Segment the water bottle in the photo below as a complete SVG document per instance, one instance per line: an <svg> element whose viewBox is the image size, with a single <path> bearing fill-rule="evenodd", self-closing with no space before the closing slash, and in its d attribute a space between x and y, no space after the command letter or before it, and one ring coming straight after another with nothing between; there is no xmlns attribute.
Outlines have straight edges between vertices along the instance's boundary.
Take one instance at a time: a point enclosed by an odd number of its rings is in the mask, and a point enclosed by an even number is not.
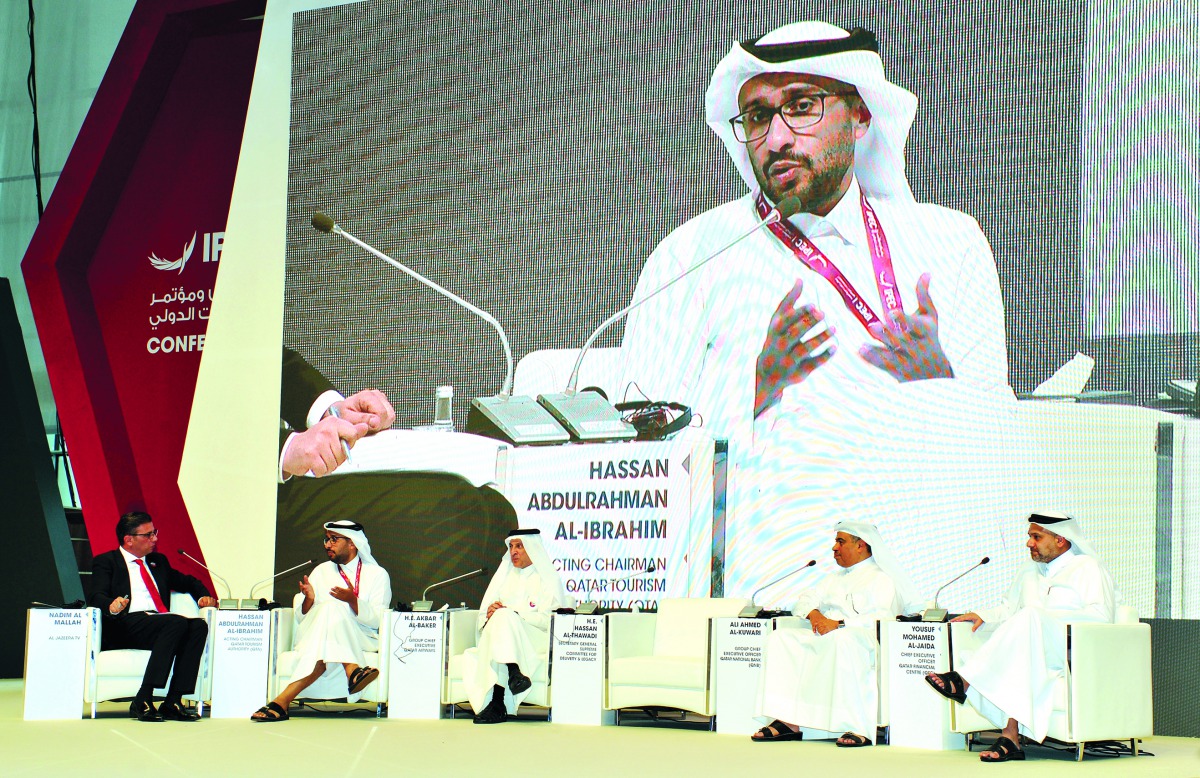
<svg viewBox="0 0 1200 778"><path fill-rule="evenodd" d="M438 386L435 393L435 410L432 428L437 430L450 432L454 431L452 411L452 404L454 393L453 386Z"/></svg>

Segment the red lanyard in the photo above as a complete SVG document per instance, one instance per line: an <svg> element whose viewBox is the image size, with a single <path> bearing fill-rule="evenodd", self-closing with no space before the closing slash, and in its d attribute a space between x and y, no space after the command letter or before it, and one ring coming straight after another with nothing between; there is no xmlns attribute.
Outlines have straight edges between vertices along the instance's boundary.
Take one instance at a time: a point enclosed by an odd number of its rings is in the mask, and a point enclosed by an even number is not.
<svg viewBox="0 0 1200 778"><path fill-rule="evenodd" d="M769 229L789 248L804 265L830 282L840 294L846 306L864 326L879 321L879 317L848 279L818 247L787 219L769 225ZM875 212L860 190L860 203L879 296L887 312L903 308L897 287L887 240ZM772 211L760 190L754 198L760 218L765 218Z"/></svg>
<svg viewBox="0 0 1200 778"><path fill-rule="evenodd" d="M357 569L354 583L352 584L340 565L338 567L338 571L348 587L352 588L356 597L358 596L362 565L360 560L360 562Z"/></svg>

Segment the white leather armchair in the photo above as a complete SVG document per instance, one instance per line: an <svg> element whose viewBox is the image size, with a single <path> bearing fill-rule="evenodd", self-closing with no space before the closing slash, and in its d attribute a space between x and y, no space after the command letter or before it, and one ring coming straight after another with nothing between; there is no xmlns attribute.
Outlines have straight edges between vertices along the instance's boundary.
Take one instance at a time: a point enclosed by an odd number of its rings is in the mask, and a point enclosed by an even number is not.
<svg viewBox="0 0 1200 778"><path fill-rule="evenodd" d="M708 716L715 714L714 666L711 648L711 618L736 616L751 601L743 598L667 598L660 600L657 613L608 613L606 708L615 710L651 706L676 708Z"/></svg>
<svg viewBox="0 0 1200 778"><path fill-rule="evenodd" d="M443 705L450 706L451 718L456 713L457 705L468 701L468 694L463 682L463 668L468 659L466 655L468 650L476 647L478 634L476 628L478 609L449 611L447 618L447 635L441 701ZM522 704L546 708L551 708L551 687L548 646L547 653L540 658L533 672L529 675L532 685Z"/></svg>
<svg viewBox="0 0 1200 778"><path fill-rule="evenodd" d="M1054 690L1055 705L1048 732L1049 738L1077 745L1077 759L1081 760L1087 742L1111 740L1130 740L1133 753L1137 755L1137 739L1153 735L1153 720L1150 625L1138 621L1136 611L1127 606L1118 607L1118 624L1081 623L1066 625L1068 653L1066 667ZM973 634L967 621L951 624L951 666L960 668L986 640L992 631L987 624ZM997 728L968 705L953 705L953 730L968 735L968 749L972 733Z"/></svg>
<svg viewBox="0 0 1200 778"><path fill-rule="evenodd" d="M377 715L381 715L388 698L388 680L391 631L387 622L391 612L385 609L381 615L378 651L365 653L365 664L379 669L379 676L358 694L348 696L346 677L340 665L333 667L302 692L297 701L318 700L322 701L373 702L377 704ZM273 610L273 641L268 676L267 699L273 699L285 688L295 671L299 656L294 647L298 624L296 614L303 601L303 594L296 593L292 607Z"/></svg>
<svg viewBox="0 0 1200 778"><path fill-rule="evenodd" d="M84 703L90 706L91 717L95 719L98 702L132 699L140 688L150 656L150 650L132 649L117 649L101 650L103 618L98 608L89 607L86 643L86 662L84 692ZM198 703L198 712L202 715L205 702L211 699L211 658L215 608L200 608L189 594L172 592L170 599L170 611L190 618L204 618L208 626L209 633L198 673L195 691L182 699ZM153 690L156 697L166 696L165 687Z"/></svg>

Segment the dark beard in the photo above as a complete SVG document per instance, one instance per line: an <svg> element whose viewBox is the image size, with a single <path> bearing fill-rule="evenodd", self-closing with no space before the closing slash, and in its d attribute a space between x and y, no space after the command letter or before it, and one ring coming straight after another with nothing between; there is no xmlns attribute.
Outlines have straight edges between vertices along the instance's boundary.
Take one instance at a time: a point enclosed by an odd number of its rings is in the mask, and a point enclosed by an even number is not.
<svg viewBox="0 0 1200 778"><path fill-rule="evenodd" d="M813 213L822 210L826 213L836 204L841 184L847 169L838 170L828 169L821 173L814 175L814 162L809 156L796 156L786 153L772 153L762 169L752 163L755 177L764 194L774 203L778 203L786 196L791 195L800 198L803 212ZM811 177L807 183L802 179L786 189L778 188L765 172L775 161L786 159L799 164Z"/></svg>

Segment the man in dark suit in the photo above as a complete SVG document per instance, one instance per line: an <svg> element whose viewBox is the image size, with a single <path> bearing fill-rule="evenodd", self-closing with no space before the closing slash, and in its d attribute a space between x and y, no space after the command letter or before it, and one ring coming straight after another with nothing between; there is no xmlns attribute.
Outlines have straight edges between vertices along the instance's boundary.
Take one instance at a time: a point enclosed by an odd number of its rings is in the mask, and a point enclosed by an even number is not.
<svg viewBox="0 0 1200 778"><path fill-rule="evenodd" d="M171 592L178 591L192 596L200 607L216 607L218 602L198 579L173 570L165 556L155 552L158 533L149 514L140 511L122 515L116 527L119 549L94 557L90 603L103 613L102 649L132 648L151 651L142 684L130 707L130 715L141 721L197 721L199 716L182 707L182 696L194 691L208 631L205 621L168 612ZM173 664L174 672L164 701L157 710L152 701L153 690L166 684Z"/></svg>

